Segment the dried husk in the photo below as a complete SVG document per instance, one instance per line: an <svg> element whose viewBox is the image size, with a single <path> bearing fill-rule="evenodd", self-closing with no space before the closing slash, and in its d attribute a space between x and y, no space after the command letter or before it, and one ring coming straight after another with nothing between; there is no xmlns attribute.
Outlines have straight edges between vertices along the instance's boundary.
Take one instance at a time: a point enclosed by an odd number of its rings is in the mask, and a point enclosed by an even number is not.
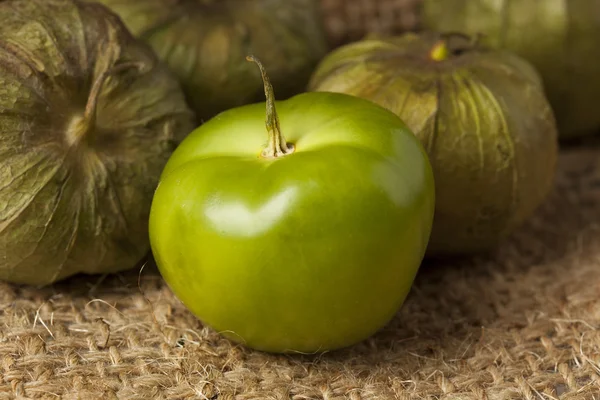
<svg viewBox="0 0 600 400"><path fill-rule="evenodd" d="M48 284L77 273L104 273L133 268L149 251L147 226L151 199L163 167L177 143L194 127L193 113L189 109L177 80L168 69L160 64L150 48L129 33L116 15L100 4L83 4L68 0L10 0L0 2L0 279L13 282L40 285Z"/></svg>
<svg viewBox="0 0 600 400"><path fill-rule="evenodd" d="M261 77L253 65L245 61L245 57L251 54L259 58L266 67L280 100L304 90L314 66L327 52L327 42L318 0L99 0L117 12L133 34L146 41L177 75L182 83L189 103L201 120L205 120L226 109L262 100L264 96Z"/></svg>
<svg viewBox="0 0 600 400"><path fill-rule="evenodd" d="M513 51L533 64L542 76L547 94L556 116L561 138L570 138L597 132L600 127L600 114L597 109L600 98L600 79L598 57L600 53L600 0L540 0L536 1L442 0L423 0L422 11L422 27L437 31L460 31L471 34L483 33L488 45Z"/></svg>
<svg viewBox="0 0 600 400"><path fill-rule="evenodd" d="M556 123L537 72L528 62L509 52L488 50L474 45L469 38L454 36L443 39L437 34L409 34L389 38L370 38L343 46L327 56L317 68L309 85L309 90L341 92L366 98L391 110L401 117L419 138L428 152L434 170L436 190L436 212L428 255L467 253L489 249L527 218L544 199L552 185L558 149ZM432 59L432 49L443 42L450 53L443 62Z"/></svg>

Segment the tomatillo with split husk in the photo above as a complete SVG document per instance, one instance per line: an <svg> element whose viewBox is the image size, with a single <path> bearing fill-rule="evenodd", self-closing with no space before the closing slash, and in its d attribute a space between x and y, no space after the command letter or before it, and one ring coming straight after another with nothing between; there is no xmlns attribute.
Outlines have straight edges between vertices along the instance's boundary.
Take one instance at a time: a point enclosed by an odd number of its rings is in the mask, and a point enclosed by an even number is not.
<svg viewBox="0 0 600 400"><path fill-rule="evenodd" d="M248 57L260 67L265 86L266 101L266 130L264 103L246 105L223 112L194 130L178 147L166 165L153 200L150 219L150 236L153 253L160 272L173 292L201 321L235 342L266 352L319 352L346 347L366 339L388 323L405 300L426 250L431 229L434 209L434 186L432 169L425 151L419 141L398 116L370 101L339 93L304 93L282 101L275 101L273 89L261 63L253 57Z"/></svg>

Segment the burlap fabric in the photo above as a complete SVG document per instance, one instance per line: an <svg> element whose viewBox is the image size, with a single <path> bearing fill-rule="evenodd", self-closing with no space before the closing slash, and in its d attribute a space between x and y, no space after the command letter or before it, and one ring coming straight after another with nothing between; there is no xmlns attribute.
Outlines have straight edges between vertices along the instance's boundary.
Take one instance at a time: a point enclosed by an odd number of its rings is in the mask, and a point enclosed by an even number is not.
<svg viewBox="0 0 600 400"><path fill-rule="evenodd" d="M533 219L490 255L425 264L404 307L383 331L361 344L345 350L314 356L270 355L235 346L199 323L173 296L153 266L103 278L80 276L44 289L0 284L0 399L292 399L296 400L387 399L587 400L600 399L600 163L600 145L590 144L562 150L555 191Z"/></svg>
<svg viewBox="0 0 600 400"><path fill-rule="evenodd" d="M80 276L43 289L0 284L0 399L250 399L337 400L346 399L551 400L600 400L600 183L600 144L589 142L562 150L555 189L544 205L528 223L489 255L425 263L403 308L383 331L361 344L345 350L315 356L301 355L289 356L260 353L230 343L202 324L177 301L151 263L140 269L105 277ZM416 7L420 0L323 0L323 9L332 46L362 37L366 32L395 33L417 27Z"/></svg>
<svg viewBox="0 0 600 400"><path fill-rule="evenodd" d="M322 11L328 38L333 47L349 41L353 41L361 38L367 33L394 34L418 28L418 14L421 0L321 0Z"/></svg>

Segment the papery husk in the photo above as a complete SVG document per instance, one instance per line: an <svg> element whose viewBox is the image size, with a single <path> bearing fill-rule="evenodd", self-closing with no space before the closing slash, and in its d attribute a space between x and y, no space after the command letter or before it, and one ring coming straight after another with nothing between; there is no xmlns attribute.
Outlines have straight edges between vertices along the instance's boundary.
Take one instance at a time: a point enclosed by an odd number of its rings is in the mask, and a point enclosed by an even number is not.
<svg viewBox="0 0 600 400"><path fill-rule="evenodd" d="M318 0L180 0L99 0L116 12L135 35L149 43L158 55L176 74L182 83L189 103L200 119L204 121L229 108L263 100L264 96L261 77L256 68L245 60L246 55L255 55L266 67L280 100L303 91L314 67L327 51L327 42Z"/></svg>
<svg viewBox="0 0 600 400"><path fill-rule="evenodd" d="M523 222L542 202L552 186L557 158L558 144L555 118L543 90L543 85L538 73L528 62L509 52L488 50L475 45L471 38L454 35L445 38L435 33L419 34L410 33L390 38L373 37L344 46L328 55L317 68L309 85L309 90L341 92L369 99L391 110L401 117L419 138L427 151L434 170L436 190L436 209L433 229L428 250L428 256L477 252L489 249ZM445 43L449 51L448 58L442 61L434 61L431 56L432 49L439 43Z"/></svg>
<svg viewBox="0 0 600 400"><path fill-rule="evenodd" d="M9 0L0 2L0 279L12 282L41 285L52 283L77 273L109 273L134 267L149 251L147 224L152 196L162 169L175 146L195 125L193 114L187 106L183 93L175 77L161 64L148 46L134 38L126 29L117 16L100 4L84 4L69 0Z"/></svg>
<svg viewBox="0 0 600 400"><path fill-rule="evenodd" d="M471 34L485 34L485 43L491 46L512 51L531 62L542 76L547 95L556 115L560 137L566 139L599 132L600 128L600 114L597 109L600 98L600 80L598 56L600 52L600 0L539 0L535 1L441 0L423 0L420 13L422 28L438 31L459 31Z"/></svg>

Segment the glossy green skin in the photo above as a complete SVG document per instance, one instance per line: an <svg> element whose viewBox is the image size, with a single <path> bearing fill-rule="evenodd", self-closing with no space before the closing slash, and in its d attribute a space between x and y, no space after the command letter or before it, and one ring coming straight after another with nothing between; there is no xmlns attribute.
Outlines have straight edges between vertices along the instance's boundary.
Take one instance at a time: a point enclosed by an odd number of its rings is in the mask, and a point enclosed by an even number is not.
<svg viewBox="0 0 600 400"><path fill-rule="evenodd" d="M422 145L397 116L371 102L344 94L324 93L306 93L276 103L284 137L297 148L294 153L275 159L264 159L259 154L266 144L265 104L254 104L226 111L201 126L185 139L167 164L152 205L150 221L151 246L160 272L176 296L202 321L232 340L256 349L271 352L317 352L350 346L368 337L384 326L398 310L409 291L426 249L431 230L434 206L433 173Z"/></svg>

